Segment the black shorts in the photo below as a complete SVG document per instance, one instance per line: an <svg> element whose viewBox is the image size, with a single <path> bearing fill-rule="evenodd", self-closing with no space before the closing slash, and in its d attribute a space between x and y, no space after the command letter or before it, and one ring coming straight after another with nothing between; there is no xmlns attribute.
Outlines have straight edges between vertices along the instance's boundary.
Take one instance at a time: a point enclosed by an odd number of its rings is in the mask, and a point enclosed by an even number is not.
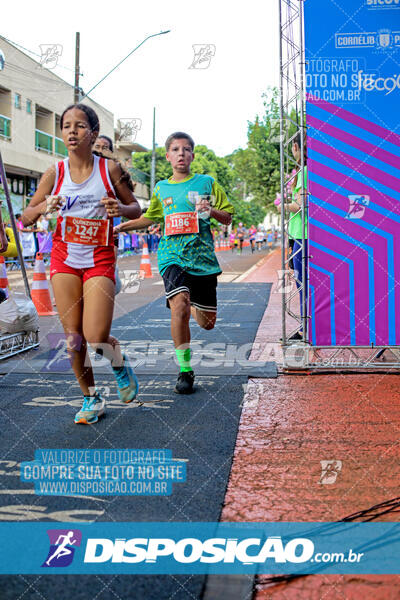
<svg viewBox="0 0 400 600"><path fill-rule="evenodd" d="M203 311L217 312L217 297L216 293L217 283L217 274L201 276L192 275L183 270L180 266L172 265L166 269L162 275L164 282L166 297L166 304L169 309L169 298L181 292L188 292L190 297L190 304Z"/></svg>

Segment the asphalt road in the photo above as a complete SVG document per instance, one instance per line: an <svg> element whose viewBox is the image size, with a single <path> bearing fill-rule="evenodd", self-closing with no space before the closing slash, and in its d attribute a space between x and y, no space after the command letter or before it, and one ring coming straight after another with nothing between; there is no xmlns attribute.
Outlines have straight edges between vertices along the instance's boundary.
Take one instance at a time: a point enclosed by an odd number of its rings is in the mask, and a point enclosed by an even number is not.
<svg viewBox="0 0 400 600"><path fill-rule="evenodd" d="M72 416L81 404L80 392L73 375L54 366L52 370L28 372L29 365L34 365L38 355L47 355L50 335L62 331L58 316L40 317L40 349L0 363L0 426L3 431L0 466L0 521L46 521L53 528L57 522L116 521L219 521L232 461L247 375L240 370L220 371L211 367L196 376L196 394L184 398L172 392L176 374L161 368L157 362L153 373L140 377L141 390L138 402L122 407L118 401L112 375L102 372L95 379L107 399L107 413L94 427L75 426ZM135 448L157 448L170 450L174 459L187 467L186 480L174 484L170 495L98 496L60 496L36 494L32 484L20 481L20 462L33 460L37 448ZM74 598L105 600L109 598L148 600L201 600L206 577L146 576L91 576L59 575L55 578L46 574L39 576L0 576L0 598L7 600L26 598L30 600L67 600ZM268 302L270 285L234 282L267 254L266 250L252 254L247 247L241 256L230 251L217 253L223 272L220 278L219 295L221 310L215 331L207 332L193 324L193 339L196 343L219 342L231 347L239 347L252 342ZM133 282L116 297L114 328L124 334L124 340L129 346L138 336L151 340L169 340L169 322L163 299L163 282L157 272L156 256L151 255L154 277L139 280L140 256L132 256L119 259L119 268L124 280ZM22 289L20 275L12 274L10 278L13 289ZM218 358L218 351L209 351L211 360ZM271 368L265 376L276 376ZM30 553L31 561L36 559L35 553Z"/></svg>

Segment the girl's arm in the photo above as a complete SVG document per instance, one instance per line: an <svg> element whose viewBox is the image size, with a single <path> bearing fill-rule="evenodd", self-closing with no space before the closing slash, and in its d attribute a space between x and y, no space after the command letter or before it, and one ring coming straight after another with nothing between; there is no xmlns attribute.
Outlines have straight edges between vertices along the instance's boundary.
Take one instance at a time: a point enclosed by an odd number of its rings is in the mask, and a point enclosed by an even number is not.
<svg viewBox="0 0 400 600"><path fill-rule="evenodd" d="M46 196L50 195L55 183L56 173L55 166L51 166L43 175L40 181L38 188L29 204L22 214L21 219L24 225L27 226L35 223L40 216L46 213L47 207L47 203Z"/></svg>
<svg viewBox="0 0 400 600"><path fill-rule="evenodd" d="M103 198L101 202L105 205L109 217L123 216L129 219L136 219L140 217L142 212L140 205L126 182L122 177L123 171L120 165L113 160L108 160L109 174L117 196L117 199L106 197L108 198Z"/></svg>

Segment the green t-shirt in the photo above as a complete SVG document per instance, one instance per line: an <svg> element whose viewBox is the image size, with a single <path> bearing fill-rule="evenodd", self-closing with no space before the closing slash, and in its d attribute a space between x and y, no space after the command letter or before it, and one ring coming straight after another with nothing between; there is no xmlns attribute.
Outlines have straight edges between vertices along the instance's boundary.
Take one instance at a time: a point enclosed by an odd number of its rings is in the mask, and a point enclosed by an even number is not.
<svg viewBox="0 0 400 600"><path fill-rule="evenodd" d="M214 245L210 227L210 219L199 218L199 233L194 234L172 235L167 236L163 235L160 241L157 254L158 258L158 267L161 275L170 265L177 265L192 275L208 275L222 273L214 251ZM209 194L215 197L214 208L233 214L234 210L221 186L209 175L197 174L190 175L181 182L176 182L171 178L158 182L154 189L149 209L145 212L144 216L154 221L162 223L164 233L164 219L169 214L195 211L195 206L189 198L189 192L197 192L197 194ZM194 194L190 194L190 198L193 198Z"/></svg>
<svg viewBox="0 0 400 600"><path fill-rule="evenodd" d="M297 213L298 214L291 213L291 219L289 223L288 234L290 238L297 239L302 239L302 216L301 212ZM298 192L301 192L302 188L302 175L301 171L298 173L296 185L292 192L292 199L296 201ZM306 214L305 221L305 239L307 239L308 227L307 216ZM307 186L307 168L305 165L304 170L305 182L305 186Z"/></svg>

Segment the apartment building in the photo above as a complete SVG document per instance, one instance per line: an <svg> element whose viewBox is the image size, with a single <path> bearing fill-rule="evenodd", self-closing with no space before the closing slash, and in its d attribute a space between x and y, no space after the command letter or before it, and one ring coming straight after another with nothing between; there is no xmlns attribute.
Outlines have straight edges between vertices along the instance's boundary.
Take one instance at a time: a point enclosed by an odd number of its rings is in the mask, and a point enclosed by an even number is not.
<svg viewBox="0 0 400 600"><path fill-rule="evenodd" d="M5 166L14 212L20 212L28 204L36 189L41 176L51 164L66 157L67 151L62 140L60 125L60 117L64 109L74 101L74 88L54 73L0 36L0 149ZM85 98L84 102L93 108L99 116L101 132L114 140L114 117L113 113L89 98ZM137 187L138 200L143 204L148 202L148 187L142 184ZM0 188L0 198L4 193Z"/></svg>

